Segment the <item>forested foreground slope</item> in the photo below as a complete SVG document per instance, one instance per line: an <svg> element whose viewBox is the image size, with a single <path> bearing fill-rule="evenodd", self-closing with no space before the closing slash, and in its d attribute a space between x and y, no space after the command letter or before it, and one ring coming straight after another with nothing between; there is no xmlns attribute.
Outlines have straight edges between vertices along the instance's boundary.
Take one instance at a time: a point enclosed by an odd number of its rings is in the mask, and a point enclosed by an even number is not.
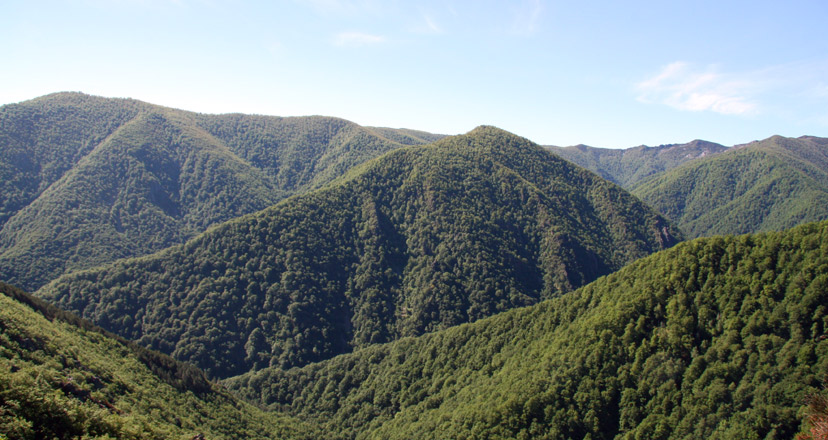
<svg viewBox="0 0 828 440"><path fill-rule="evenodd" d="M693 161L643 181L631 188L631 192L678 224L689 237L708 236L718 234L736 234L784 229L807 222L828 219L828 139L815 137L786 138L775 136L765 140L751 143L712 157Z"/></svg>
<svg viewBox="0 0 828 440"><path fill-rule="evenodd" d="M319 117L286 118L244 115L204 115L157 106L130 99L100 98L77 93L60 93L0 107L0 279L32 290L66 272L95 266L121 258L147 254L187 240L211 225L262 209L291 195L319 187L342 175L351 167L405 144L427 143L429 134L407 130L369 129L337 118ZM393 142L379 132L400 140Z"/></svg>
<svg viewBox="0 0 828 440"><path fill-rule="evenodd" d="M683 243L629 265L578 290L531 307L509 311L481 321L414 338L369 347L327 361L289 370L271 368L224 382L241 395L320 424L341 438L516 438L663 439L676 438L735 439L791 439L800 429L800 415L808 394L816 391L828 372L828 221L767 234L705 238Z"/></svg>
<svg viewBox="0 0 828 440"><path fill-rule="evenodd" d="M320 434L297 420L261 410L241 401L207 380L203 372L105 333L75 316L59 310L8 285L0 283L0 439L72 439L81 438L156 439L190 439L201 433L208 439L269 438L319 438Z"/></svg>
<svg viewBox="0 0 828 440"><path fill-rule="evenodd" d="M594 172L599 175L628 189L635 186L639 182L648 177L668 171L690 161L702 158L708 158L728 150L726 146L701 140L695 140L685 144L672 144L653 147L643 146L625 149L618 149L598 148L582 145L567 147L547 147L556 154Z"/></svg>
<svg viewBox="0 0 828 440"><path fill-rule="evenodd" d="M287 200L264 211L220 225L184 245L149 256L65 276L39 290L38 294L120 335L192 363L220 378L270 366L289 367L322 360L358 347L454 326L559 295L611 272L636 259L675 244L680 239L676 228L621 188L563 160L527 140L492 127L481 127L465 135L446 138L430 145L401 148L354 170L335 185Z"/></svg>

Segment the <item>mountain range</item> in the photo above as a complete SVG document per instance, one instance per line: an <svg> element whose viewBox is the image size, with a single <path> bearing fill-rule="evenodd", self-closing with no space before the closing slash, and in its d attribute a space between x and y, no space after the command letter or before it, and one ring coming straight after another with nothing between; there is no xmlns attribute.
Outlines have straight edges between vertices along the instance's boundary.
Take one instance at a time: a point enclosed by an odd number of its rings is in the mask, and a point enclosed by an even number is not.
<svg viewBox="0 0 828 440"><path fill-rule="evenodd" d="M789 138L775 137L741 146L715 156L690 162L637 184L631 192L678 224L689 237L707 236L718 234L739 234L758 231L782 230L806 222L828 219L828 139L812 137Z"/></svg>
<svg viewBox="0 0 828 440"><path fill-rule="evenodd" d="M221 225L181 246L170 248L158 254L63 276L39 290L37 294L116 333L194 364L221 378L270 365L286 368L324 359L361 346L438 330L560 295L609 273L638 258L676 244L681 236L674 226L619 187L565 161L529 141L493 127L481 127L465 135L445 138L429 145L401 148L356 168L329 187L292 198L263 211Z"/></svg>
<svg viewBox="0 0 828 440"><path fill-rule="evenodd" d="M650 147L644 145L627 149L616 149L598 148L582 145L567 147L548 146L549 149L560 156L592 171L604 178L614 182L628 189L633 188L639 182L648 177L668 171L691 160L714 156L728 150L726 146L701 140L695 140L685 144L673 144Z"/></svg>
<svg viewBox="0 0 828 440"><path fill-rule="evenodd" d="M801 223L828 219L828 139L809 136L790 138L775 136L767 139L729 148L716 144L698 140L685 144L615 150L579 146L562 148L548 146L552 151L621 185L676 223L689 238L722 234L738 234L786 229Z"/></svg>
<svg viewBox="0 0 828 440"><path fill-rule="evenodd" d="M686 242L638 261L569 294L532 306L431 334L370 347L298 369L269 368L224 382L243 396L293 414L332 433L331 438L524 438L659 439L682 438L733 439L792 438L800 429L799 410L808 394L816 392L828 372L828 221L775 233L707 238Z"/></svg>
<svg viewBox="0 0 828 440"><path fill-rule="evenodd" d="M0 435L4 438L638 438L818 438L822 420L828 420L828 394L819 387L828 382L828 244L828 139L775 137L729 148L705 141L621 150L544 147L495 127L481 126L463 135L447 136L409 129L365 127L337 118L197 114L132 100L59 93L0 108Z"/></svg>
<svg viewBox="0 0 828 440"><path fill-rule="evenodd" d="M75 93L60 93L0 108L0 259L0 278L31 291L64 273L95 266L122 258L148 254L185 241L213 225L269 206L289 196L323 186L357 164L403 145L425 143L440 137L412 130L370 129L337 118L319 117L284 118L246 115L203 115L157 106L130 99L107 99Z"/></svg>

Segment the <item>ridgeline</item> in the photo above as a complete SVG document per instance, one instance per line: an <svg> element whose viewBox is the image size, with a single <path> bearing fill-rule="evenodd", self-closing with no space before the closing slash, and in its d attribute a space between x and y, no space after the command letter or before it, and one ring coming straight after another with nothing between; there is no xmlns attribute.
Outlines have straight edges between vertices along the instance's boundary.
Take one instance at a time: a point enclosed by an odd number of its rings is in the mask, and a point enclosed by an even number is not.
<svg viewBox="0 0 828 440"><path fill-rule="evenodd" d="M614 271L636 259L677 243L680 235L670 223L617 186L563 160L527 140L492 127L481 127L466 135L446 138L429 145L400 148L353 170L331 186L287 200L264 211L219 225L185 244L153 255L65 276L39 290L39 295L78 313L110 331L203 368L215 377L226 377L271 366L286 368L323 360L359 347L439 330L560 295Z"/></svg>
<svg viewBox="0 0 828 440"><path fill-rule="evenodd" d="M578 290L528 308L509 311L487 319L426 335L375 346L297 369L271 368L224 381L241 395L319 425L334 438L455 438L726 439L789 439L802 429L800 414L808 397L818 391L828 371L828 221L767 234L705 238L686 242L636 262Z"/></svg>
<svg viewBox="0 0 828 440"><path fill-rule="evenodd" d="M62 274L103 264L122 258L148 254L185 241L215 224L263 209L291 195L321 187L345 173L351 167L403 145L378 134L382 132L406 144L427 143L428 134L409 130L369 129L341 119L324 117L287 118L233 114L225 115L204 115L152 105L131 99L109 99L74 93L59 93L0 108L0 279L31 291Z"/></svg>

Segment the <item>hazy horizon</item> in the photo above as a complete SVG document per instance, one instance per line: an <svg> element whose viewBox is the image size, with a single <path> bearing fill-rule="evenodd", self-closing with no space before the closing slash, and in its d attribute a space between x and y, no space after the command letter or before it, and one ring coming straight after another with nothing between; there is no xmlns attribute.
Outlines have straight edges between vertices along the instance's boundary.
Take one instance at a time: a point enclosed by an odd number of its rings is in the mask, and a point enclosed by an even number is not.
<svg viewBox="0 0 828 440"><path fill-rule="evenodd" d="M697 138L730 146L778 135L793 137L808 135L828 137L828 40L821 33L828 6L818 1L777 2L710 2L676 5L654 2L578 4L536 0L512 2L416 2L356 0L289 0L274 2L232 2L201 0L126 0L115 2L92 0L42 3L16 2L2 6L0 39L6 59L0 77L8 87L0 93L0 104L18 102L57 92L76 91L105 97L127 97L164 106L206 113L250 113L280 116L323 115L347 119L362 125L414 129L450 135L464 133L480 125L494 125L545 145L620 148L688 142Z"/></svg>

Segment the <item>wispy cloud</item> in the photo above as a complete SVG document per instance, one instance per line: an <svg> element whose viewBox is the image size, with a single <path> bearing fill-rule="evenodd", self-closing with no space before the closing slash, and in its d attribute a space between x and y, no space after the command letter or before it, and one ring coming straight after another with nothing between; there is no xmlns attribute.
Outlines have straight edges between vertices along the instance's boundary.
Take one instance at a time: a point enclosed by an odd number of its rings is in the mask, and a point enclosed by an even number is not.
<svg viewBox="0 0 828 440"><path fill-rule="evenodd" d="M514 18L513 29L516 33L529 35L533 33L537 30L539 21L543 11L543 6L541 0L527 0L520 5Z"/></svg>
<svg viewBox="0 0 828 440"><path fill-rule="evenodd" d="M441 34L445 32L442 28L432 16L428 14L422 14L421 21L413 30L418 33L429 34Z"/></svg>
<svg viewBox="0 0 828 440"><path fill-rule="evenodd" d="M387 40L384 36L359 32L343 32L334 36L333 43L335 46L346 47L357 47L369 45L373 45L385 42Z"/></svg>
<svg viewBox="0 0 828 440"><path fill-rule="evenodd" d="M760 108L755 96L761 91L763 85L753 74L743 75L721 73L714 66L701 70L685 62L674 62L664 67L655 75L636 84L636 88L639 93L638 100L647 103L660 103L680 110L693 111L711 111L716 113L732 115L741 115L755 113Z"/></svg>
<svg viewBox="0 0 828 440"><path fill-rule="evenodd" d="M375 0L295 0L296 2L307 4L314 8L317 12L329 15L351 15L369 13L376 13L381 7L382 3Z"/></svg>
<svg viewBox="0 0 828 440"><path fill-rule="evenodd" d="M689 63L677 61L662 68L656 73L635 85L638 94L637 99L641 102L665 105L684 111L706 111L729 115L753 115L760 114L786 120L793 123L804 124L817 122L822 125L828 125L828 86L825 81L828 76L828 59L820 58L766 66L739 72L727 72L716 66L700 67Z"/></svg>

